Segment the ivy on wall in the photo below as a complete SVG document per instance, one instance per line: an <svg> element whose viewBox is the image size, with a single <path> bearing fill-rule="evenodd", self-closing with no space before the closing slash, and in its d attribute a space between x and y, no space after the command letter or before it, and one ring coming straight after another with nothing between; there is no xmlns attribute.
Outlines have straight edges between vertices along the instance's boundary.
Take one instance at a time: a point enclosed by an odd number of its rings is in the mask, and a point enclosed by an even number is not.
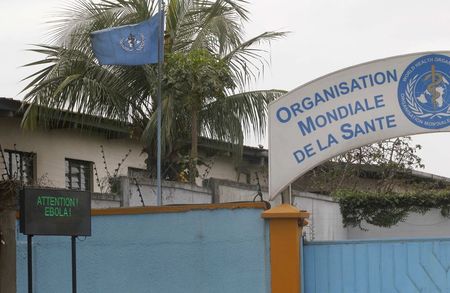
<svg viewBox="0 0 450 293"><path fill-rule="evenodd" d="M333 194L340 206L344 226L360 227L363 230L362 224L363 222L382 227L390 227L405 220L410 212L423 213L428 211L432 208L440 209L442 216L450 218L450 191L435 191L431 190L418 193L403 194L399 193L393 193L383 194L360 191L339 190Z"/></svg>

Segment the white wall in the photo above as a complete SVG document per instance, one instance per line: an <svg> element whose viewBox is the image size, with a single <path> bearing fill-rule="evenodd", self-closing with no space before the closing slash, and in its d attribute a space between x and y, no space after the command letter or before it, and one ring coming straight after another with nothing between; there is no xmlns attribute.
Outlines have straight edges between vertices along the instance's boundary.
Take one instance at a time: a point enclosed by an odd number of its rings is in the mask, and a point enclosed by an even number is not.
<svg viewBox="0 0 450 293"><path fill-rule="evenodd" d="M235 202L244 201L252 201L257 193L256 186L220 179L215 179L215 183L204 187L195 186L188 183L162 181L162 196L164 205L173 204L189 204L212 203L215 195L217 201L215 203ZM121 177L122 191L125 197L124 206L141 206L142 204L139 195L138 187L135 183L135 181L128 178ZM139 179L139 188L144 201L145 205L156 205L156 193L157 189L155 180L143 179ZM273 206L281 204L281 199L277 198L269 203ZM268 196L267 191L263 191L263 198L267 200ZM256 200L260 200L258 197Z"/></svg>
<svg viewBox="0 0 450 293"><path fill-rule="evenodd" d="M244 184L238 185L220 185L219 188L220 198L220 202L227 202L248 201L252 201L257 193L255 186L245 186ZM277 196L273 201L269 201L272 207L281 204L281 198ZM267 191L262 191L263 199L266 200L269 198ZM260 200L259 196L256 201Z"/></svg>
<svg viewBox="0 0 450 293"><path fill-rule="evenodd" d="M323 241L328 240L343 240L348 239L347 229L343 227L339 204L337 202L333 201L331 197L307 192L294 192L293 201L293 205L301 210L305 210L311 213L311 216L308 218L309 224L303 229L307 240Z"/></svg>
<svg viewBox="0 0 450 293"><path fill-rule="evenodd" d="M181 204L195 204L210 203L212 202L212 198L210 190L206 188L200 187L186 183L163 181L162 184L162 205ZM124 204L126 206L142 206L142 204L138 189L138 184L145 206L156 205L157 184L155 180L145 179L147 180L140 179L137 186L134 181L127 178L121 178L123 195L125 199Z"/></svg>
<svg viewBox="0 0 450 293"><path fill-rule="evenodd" d="M196 181L197 185L201 185L203 179L212 178L217 178L235 181L239 179L238 178L235 166L233 162L233 158L225 156L214 156L208 159L209 167L202 165L198 167L199 176ZM238 181L245 182L243 175L239 180Z"/></svg>
<svg viewBox="0 0 450 293"><path fill-rule="evenodd" d="M306 210L311 213L309 224L304 230L307 241L326 241L355 239L371 239L404 238L450 237L450 219L442 216L439 209L432 209L424 214L416 213L412 213L402 222L389 228L385 228L363 223L362 226L365 230L363 230L358 227L343 227L341 214L339 204L330 197L306 192L294 193L293 203L299 210Z"/></svg>
<svg viewBox="0 0 450 293"><path fill-rule="evenodd" d="M91 208L94 209L113 208L117 208L121 206L120 201L114 201L102 200L95 199L91 200Z"/></svg>
<svg viewBox="0 0 450 293"><path fill-rule="evenodd" d="M428 237L450 237L450 219L442 216L439 209L432 209L424 214L412 213L406 218L404 222L401 222L396 225L389 228L385 228L372 225L365 223L362 224L363 228L368 229L365 231L357 227L348 227L348 239L373 239L396 238Z"/></svg>
<svg viewBox="0 0 450 293"><path fill-rule="evenodd" d="M119 175L126 175L129 167L141 168L145 169L145 162L146 154L141 154L143 147L139 142L126 139L107 139L99 135L89 134L86 132L81 133L76 130L64 129L27 131L20 128L20 120L16 118L0 118L0 143L3 149L14 149L14 144L16 144L16 149L19 151L36 153L36 166L37 170L36 179L51 187L65 188L65 158L82 160L94 162L96 165L100 179L106 177L100 146L103 145L108 167L110 173L113 173L118 164L131 148L131 153L120 169ZM96 182L95 175L93 184L95 192L99 192Z"/></svg>
<svg viewBox="0 0 450 293"><path fill-rule="evenodd" d="M255 172L258 172L259 181L262 186L268 186L268 165L262 166L259 164L254 164L242 162L246 167L245 168L250 175L248 179L245 173L240 173L237 169L232 156L224 154L221 156L213 156L208 159L209 167L203 166L205 165L198 166L199 176L197 179L197 184L201 185L203 179L214 178L229 180L241 183L245 183L249 180L251 184L256 184L256 176Z"/></svg>

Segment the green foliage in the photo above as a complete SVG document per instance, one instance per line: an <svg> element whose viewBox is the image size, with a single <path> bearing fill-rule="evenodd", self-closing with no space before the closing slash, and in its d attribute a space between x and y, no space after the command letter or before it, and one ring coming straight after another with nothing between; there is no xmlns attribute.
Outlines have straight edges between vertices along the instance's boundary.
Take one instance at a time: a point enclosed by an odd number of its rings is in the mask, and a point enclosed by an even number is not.
<svg viewBox="0 0 450 293"><path fill-rule="evenodd" d="M212 54L205 50L194 50L185 54L179 53L173 53L166 57L164 77L164 94L179 97L186 107L191 107L192 104L199 104L196 106L203 106L209 99L223 97L226 95L226 90L235 88L231 73L227 64Z"/></svg>
<svg viewBox="0 0 450 293"><path fill-rule="evenodd" d="M316 168L310 174L310 181L308 184L307 189L311 191L323 193L331 193L337 190L343 189L355 191L368 189L373 190L377 193L389 193L396 190L397 184L405 181L403 177L410 174L409 170L414 169L423 168L422 160L417 153L421 146L413 144L411 137L400 137L383 141L357 148L338 156ZM363 179L367 179L377 182L373 185L368 185L360 184ZM416 188L410 185L409 187Z"/></svg>
<svg viewBox="0 0 450 293"><path fill-rule="evenodd" d="M101 118L109 118L129 124L132 138L140 137L147 146L148 166L153 166L156 159L156 124L158 108L162 109L162 146L163 167L171 169L177 159L182 158L190 151L187 145L192 144L191 159L198 162L197 141L199 136L222 141L233 146L233 151L239 155L244 136L250 133L258 138L263 136L266 128L268 104L285 92L277 90L247 91L248 83L261 75L267 62L265 57L268 52L257 47L285 36L284 32L264 32L245 41L244 23L249 20L246 0L169 0L165 12L164 57L164 74L162 104L158 104L156 96L157 65L133 66L100 66L94 57L90 43L90 33L101 29L140 22L155 14L157 5L156 0L73 0L52 21L54 28L48 32L52 43L39 45L30 51L41 54L41 59L26 66L40 66L35 73L28 77L29 83L24 89L26 102L31 104L24 117L24 126L31 128L39 126L50 126L48 122L69 120L67 113L72 112Z"/></svg>
<svg viewBox="0 0 450 293"><path fill-rule="evenodd" d="M433 208L440 209L443 217L450 217L450 190L441 191L427 190L415 193L380 193L357 191L341 190L334 193L333 196L338 202L340 206L344 226L359 227L363 229L362 225L364 222L381 227L390 227L405 220L409 213L424 213Z"/></svg>

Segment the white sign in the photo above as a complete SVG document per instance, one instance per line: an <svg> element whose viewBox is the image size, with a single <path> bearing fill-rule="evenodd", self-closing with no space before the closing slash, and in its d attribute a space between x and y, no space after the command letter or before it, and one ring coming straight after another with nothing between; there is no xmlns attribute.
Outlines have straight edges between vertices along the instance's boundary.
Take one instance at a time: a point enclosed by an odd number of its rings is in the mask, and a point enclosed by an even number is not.
<svg viewBox="0 0 450 293"><path fill-rule="evenodd" d="M422 133L446 131L450 131L450 52L429 52L394 57L362 64L329 74L297 88L272 103L269 107L269 192L272 199L303 174L335 156L355 148L390 138Z"/></svg>

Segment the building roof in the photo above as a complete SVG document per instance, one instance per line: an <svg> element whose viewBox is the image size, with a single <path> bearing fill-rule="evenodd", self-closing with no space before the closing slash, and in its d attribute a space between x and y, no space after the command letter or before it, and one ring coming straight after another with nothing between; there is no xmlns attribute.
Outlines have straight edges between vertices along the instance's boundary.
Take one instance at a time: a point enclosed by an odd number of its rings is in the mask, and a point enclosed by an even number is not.
<svg viewBox="0 0 450 293"><path fill-rule="evenodd" d="M82 129L95 130L104 134L107 134L109 138L129 137L131 135L130 130L130 125L127 123L101 117L89 115L84 115L76 113L64 111L59 111L65 113L64 122L55 119L55 121L50 125L50 129L63 128ZM22 101L16 100L10 98L0 97L0 117L13 117L22 118L28 105L23 106ZM231 151L230 144L216 140L205 138L200 138L199 143L200 148L216 151ZM248 160L254 159L259 161L262 157L267 163L268 159L268 150L261 147L244 146L243 152L243 156Z"/></svg>
<svg viewBox="0 0 450 293"><path fill-rule="evenodd" d="M21 102L13 99L9 98L0 97L0 117L13 117L18 115L20 107L21 107Z"/></svg>
<svg viewBox="0 0 450 293"><path fill-rule="evenodd" d="M57 119L53 119L47 126L51 129L61 129L65 128L76 129L84 129L90 132L97 132L105 135L109 138L120 138L129 137L130 135L129 125L126 123L101 117L65 111L61 111L55 110L55 112L59 112L66 117L64 117L64 121ZM27 104L23 104L22 101L16 100L10 98L0 97L0 117L13 117L22 118L28 106Z"/></svg>

